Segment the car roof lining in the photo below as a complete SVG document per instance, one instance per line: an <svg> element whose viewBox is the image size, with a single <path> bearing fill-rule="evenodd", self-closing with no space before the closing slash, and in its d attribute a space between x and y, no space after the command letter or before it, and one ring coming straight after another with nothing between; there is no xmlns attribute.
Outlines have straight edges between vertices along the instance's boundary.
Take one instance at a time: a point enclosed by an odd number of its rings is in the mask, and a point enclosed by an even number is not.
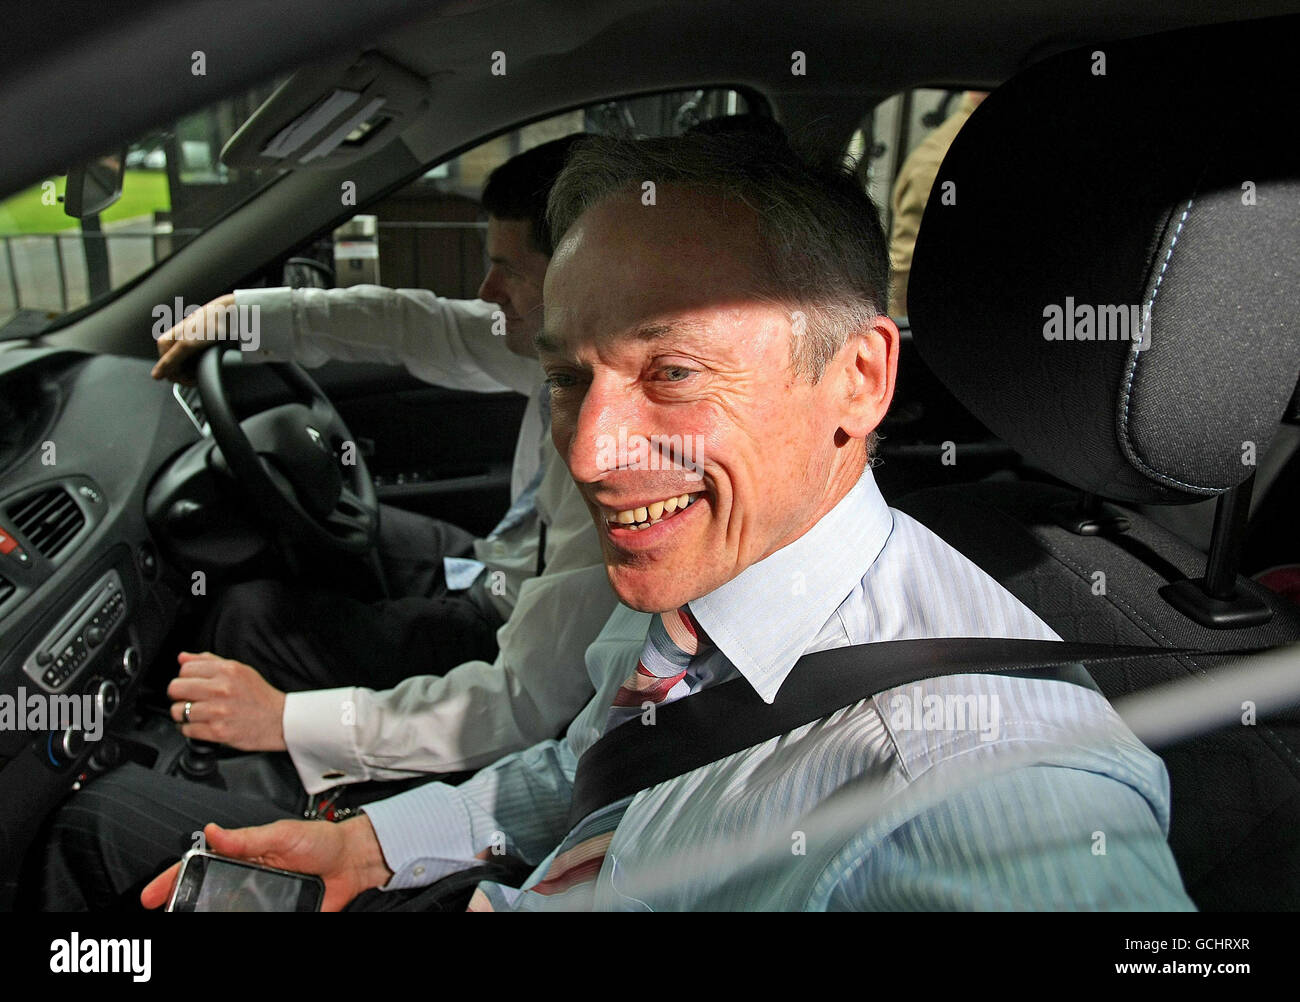
<svg viewBox="0 0 1300 1002"><path fill-rule="evenodd" d="M0 128L31 141L0 151L0 190L9 191L187 111L310 60L357 49L359 39L431 81L431 119L448 121L467 98L484 99L485 85L507 91L516 104L527 94L549 94L560 77L590 95L607 90L670 89L701 74L751 85L781 106L781 94L867 96L905 89L918 83L1001 81L1014 72L1040 46L1138 34L1179 26L1296 11L1296 0L1258 0L1226 12L1212 0L1157 0L1138 6L1119 0L1063 0L1048 7L1034 0L922 0L904 5L873 0L841 0L832 7L813 9L771 0L679 0L669 4L648 0L453 0L436 3L396 0L340 5L317 0L235 0L174 2L133 7L110 20L83 20L82 5L57 1L5 33ZM198 48L206 52L208 72L200 78L189 74L190 54ZM494 78L487 72L493 51L507 54L507 76ZM789 72L792 50L805 51L810 69L801 77ZM182 74L188 86L158 86L164 74ZM446 148L462 145L467 135L452 126ZM51 41L49 24L70 24ZM718 45L720 27L731 44Z"/></svg>

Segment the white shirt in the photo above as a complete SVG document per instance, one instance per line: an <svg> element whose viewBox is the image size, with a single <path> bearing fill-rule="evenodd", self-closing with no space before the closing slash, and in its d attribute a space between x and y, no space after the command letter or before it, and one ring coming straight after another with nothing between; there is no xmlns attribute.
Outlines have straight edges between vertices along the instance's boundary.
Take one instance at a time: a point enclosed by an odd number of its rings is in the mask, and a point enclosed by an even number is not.
<svg viewBox="0 0 1300 1002"><path fill-rule="evenodd" d="M511 480L512 501L532 479L541 462L539 449L546 435L539 410L544 378L538 361L511 353L503 336L492 334L492 315L498 306L481 300L446 299L424 290L363 285L334 290L273 288L235 291L236 306L259 306L259 356L269 360L291 360L309 368L334 360L403 365L413 376L431 384L477 392L515 391L529 398L518 435Z"/></svg>
<svg viewBox="0 0 1300 1002"><path fill-rule="evenodd" d="M416 676L385 692L349 687L288 694L283 719L286 744L305 788L312 793L345 783L479 768L511 752L560 733L593 694L582 656L617 603L610 586L590 514L544 430L539 407L543 376L536 361L514 355L491 329L492 303L441 298L425 291L359 286L340 290L237 290L236 305L258 305L262 357L316 366L329 359L401 364L416 377L441 385L479 391L513 390L529 394L512 475L512 498L531 481L542 456L547 468L537 495L537 514L548 526L545 573L535 579L537 531L534 525L476 544L476 556L490 568L504 570L508 602L496 662L471 661L442 676Z"/></svg>

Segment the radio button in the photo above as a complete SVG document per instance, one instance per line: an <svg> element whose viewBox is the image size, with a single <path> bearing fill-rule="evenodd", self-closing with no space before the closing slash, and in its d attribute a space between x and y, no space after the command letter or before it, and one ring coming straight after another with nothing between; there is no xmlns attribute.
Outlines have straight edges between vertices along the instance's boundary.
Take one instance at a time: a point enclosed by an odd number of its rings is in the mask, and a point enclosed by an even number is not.
<svg viewBox="0 0 1300 1002"><path fill-rule="evenodd" d="M84 751L86 743L85 735L80 729L70 726L64 731L59 743L60 749L67 760L75 759Z"/></svg>

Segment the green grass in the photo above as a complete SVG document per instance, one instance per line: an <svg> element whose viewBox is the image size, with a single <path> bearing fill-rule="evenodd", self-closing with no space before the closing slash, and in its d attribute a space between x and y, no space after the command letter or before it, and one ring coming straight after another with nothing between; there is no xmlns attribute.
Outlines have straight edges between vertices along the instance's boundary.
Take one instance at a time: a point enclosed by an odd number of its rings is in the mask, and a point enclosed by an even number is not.
<svg viewBox="0 0 1300 1002"><path fill-rule="evenodd" d="M43 181L0 202L0 234L52 233L70 229L80 230L80 222L64 213L61 200L49 206L43 203ZM122 196L101 215L101 223L151 214L156 210L168 210L170 206L168 179L165 171L129 170L125 173ZM62 197L65 187L65 176L54 177L56 194Z"/></svg>

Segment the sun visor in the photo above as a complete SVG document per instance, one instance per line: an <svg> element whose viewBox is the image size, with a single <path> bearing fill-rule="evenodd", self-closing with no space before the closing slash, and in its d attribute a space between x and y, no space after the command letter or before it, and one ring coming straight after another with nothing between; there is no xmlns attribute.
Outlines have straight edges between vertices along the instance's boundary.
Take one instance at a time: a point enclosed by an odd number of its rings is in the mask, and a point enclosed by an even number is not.
<svg viewBox="0 0 1300 1002"><path fill-rule="evenodd" d="M222 162L230 168L334 168L368 156L397 137L427 103L428 89L425 79L373 51L356 57L308 67L296 72L267 99L228 141L221 153Z"/></svg>

